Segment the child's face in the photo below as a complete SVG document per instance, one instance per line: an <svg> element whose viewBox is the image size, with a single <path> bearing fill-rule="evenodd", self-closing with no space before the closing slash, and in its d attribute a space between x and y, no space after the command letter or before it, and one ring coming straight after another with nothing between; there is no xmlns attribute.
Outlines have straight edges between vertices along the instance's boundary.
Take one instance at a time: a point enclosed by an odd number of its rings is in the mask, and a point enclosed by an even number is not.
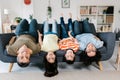
<svg viewBox="0 0 120 80"><path fill-rule="evenodd" d="M95 46L91 43L89 43L86 48L87 55L90 57L92 57L96 55L96 50Z"/></svg>
<svg viewBox="0 0 120 80"><path fill-rule="evenodd" d="M75 56L75 55L72 50L67 50L65 56L66 60L68 60L73 61Z"/></svg>
<svg viewBox="0 0 120 80"><path fill-rule="evenodd" d="M52 52L48 52L46 58L49 63L54 63L55 61L55 57L56 57L54 53Z"/></svg>

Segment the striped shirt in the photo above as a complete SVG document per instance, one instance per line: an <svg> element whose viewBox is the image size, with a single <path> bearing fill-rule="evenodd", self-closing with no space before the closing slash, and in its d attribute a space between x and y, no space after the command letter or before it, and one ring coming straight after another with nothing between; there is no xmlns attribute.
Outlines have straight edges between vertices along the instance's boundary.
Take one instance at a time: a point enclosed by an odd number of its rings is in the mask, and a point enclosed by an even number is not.
<svg viewBox="0 0 120 80"><path fill-rule="evenodd" d="M75 53L79 48L79 45L76 39L74 38L65 38L60 41L59 42L59 49L64 50L69 49L69 48L74 50Z"/></svg>

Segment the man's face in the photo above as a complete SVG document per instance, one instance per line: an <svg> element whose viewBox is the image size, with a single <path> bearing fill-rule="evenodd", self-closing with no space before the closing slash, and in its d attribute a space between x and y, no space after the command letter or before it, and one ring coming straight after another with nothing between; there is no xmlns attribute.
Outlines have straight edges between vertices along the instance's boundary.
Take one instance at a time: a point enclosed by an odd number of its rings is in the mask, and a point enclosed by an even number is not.
<svg viewBox="0 0 120 80"><path fill-rule="evenodd" d="M72 50L67 50L65 56L66 60L68 60L73 61L75 56L75 55Z"/></svg>
<svg viewBox="0 0 120 80"><path fill-rule="evenodd" d="M26 45L22 45L24 46L21 46L17 52L18 53L17 58L18 62L21 63L29 63L31 61L29 61L31 53L32 52L31 49L29 49Z"/></svg>
<svg viewBox="0 0 120 80"><path fill-rule="evenodd" d="M48 52L46 58L49 63L54 63L55 61L56 56L55 55L53 52Z"/></svg>
<svg viewBox="0 0 120 80"><path fill-rule="evenodd" d="M95 46L91 43L89 43L86 48L87 55L90 57L92 57L96 55L96 50Z"/></svg>

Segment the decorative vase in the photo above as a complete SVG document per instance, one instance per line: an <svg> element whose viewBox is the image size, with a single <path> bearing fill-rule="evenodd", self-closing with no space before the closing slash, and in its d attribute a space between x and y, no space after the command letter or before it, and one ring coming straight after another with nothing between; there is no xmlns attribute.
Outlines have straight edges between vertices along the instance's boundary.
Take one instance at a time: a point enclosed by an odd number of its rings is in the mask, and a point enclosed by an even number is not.
<svg viewBox="0 0 120 80"><path fill-rule="evenodd" d="M31 0L24 0L24 2L27 6L28 5L31 3Z"/></svg>

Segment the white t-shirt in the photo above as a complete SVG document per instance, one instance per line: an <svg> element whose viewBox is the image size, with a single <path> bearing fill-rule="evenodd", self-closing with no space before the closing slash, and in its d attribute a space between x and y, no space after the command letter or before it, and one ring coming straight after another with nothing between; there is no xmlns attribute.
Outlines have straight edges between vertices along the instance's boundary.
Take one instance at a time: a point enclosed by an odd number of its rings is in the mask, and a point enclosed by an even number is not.
<svg viewBox="0 0 120 80"><path fill-rule="evenodd" d="M53 52L59 49L58 43L58 39L57 35L53 34L47 34L45 35L44 36L43 43L41 47L41 50L43 51L50 52L48 51L53 51Z"/></svg>

